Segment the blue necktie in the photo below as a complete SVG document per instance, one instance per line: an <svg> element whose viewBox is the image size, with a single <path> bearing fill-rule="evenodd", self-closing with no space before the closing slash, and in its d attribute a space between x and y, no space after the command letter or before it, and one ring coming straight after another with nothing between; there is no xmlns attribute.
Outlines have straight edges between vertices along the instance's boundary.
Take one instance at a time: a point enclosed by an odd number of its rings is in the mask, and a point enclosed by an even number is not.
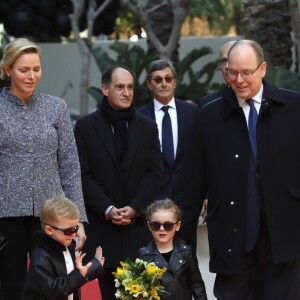
<svg viewBox="0 0 300 300"><path fill-rule="evenodd" d="M245 241L244 250L249 253L255 246L258 238L260 226L260 203L261 193L259 188L260 184L260 179L257 175L257 169L258 167L256 157L257 150L256 139L256 126L258 114L255 108L253 99L249 99L245 101L250 105L250 110L248 120L248 130L250 142L253 150L250 157L248 173L247 203L247 220Z"/></svg>
<svg viewBox="0 0 300 300"><path fill-rule="evenodd" d="M255 155L256 158L257 151L256 138L256 127L258 116L258 114L255 108L253 99L248 99L246 101L250 107L250 110L248 120L248 126L249 136L250 140L254 155Z"/></svg>
<svg viewBox="0 0 300 300"><path fill-rule="evenodd" d="M163 106L161 109L163 110L165 114L162 121L162 150L163 156L165 160L169 165L169 166L173 167L174 163L174 150L173 139L172 126L170 116L168 112L169 106Z"/></svg>

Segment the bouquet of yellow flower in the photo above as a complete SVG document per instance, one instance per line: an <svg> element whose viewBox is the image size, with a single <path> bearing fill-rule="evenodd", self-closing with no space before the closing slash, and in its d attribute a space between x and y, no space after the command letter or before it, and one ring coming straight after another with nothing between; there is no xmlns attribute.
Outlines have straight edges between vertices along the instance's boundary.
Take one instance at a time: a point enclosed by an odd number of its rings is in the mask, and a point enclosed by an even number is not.
<svg viewBox="0 0 300 300"><path fill-rule="evenodd" d="M120 267L117 268L116 272L111 273L115 276L115 286L117 287L117 291L115 295L117 299L129 300L136 299L145 299L149 300L153 299L160 300L159 294L165 291L165 288L161 285L159 280L165 272L167 268L160 268L156 266L154 262L146 262L142 260L137 258L134 262L128 259L124 262L120 262Z"/></svg>

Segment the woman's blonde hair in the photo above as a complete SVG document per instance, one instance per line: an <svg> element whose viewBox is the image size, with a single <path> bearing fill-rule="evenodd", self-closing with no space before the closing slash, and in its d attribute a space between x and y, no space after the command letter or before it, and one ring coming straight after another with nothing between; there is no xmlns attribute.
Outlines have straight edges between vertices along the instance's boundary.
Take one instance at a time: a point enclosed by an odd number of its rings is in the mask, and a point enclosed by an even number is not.
<svg viewBox="0 0 300 300"><path fill-rule="evenodd" d="M21 55L27 53L35 53L39 55L40 58L40 49L35 43L28 39L24 38L18 38L13 41L7 44L4 49L2 58L0 62L0 79L5 79L7 76L5 72L5 68L10 67L12 67L15 60Z"/></svg>

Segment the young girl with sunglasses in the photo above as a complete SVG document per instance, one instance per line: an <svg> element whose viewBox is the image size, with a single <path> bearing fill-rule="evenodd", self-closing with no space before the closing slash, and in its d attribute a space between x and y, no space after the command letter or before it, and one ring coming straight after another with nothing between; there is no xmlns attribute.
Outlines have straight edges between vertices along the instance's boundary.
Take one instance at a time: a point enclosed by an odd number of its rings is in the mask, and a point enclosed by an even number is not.
<svg viewBox="0 0 300 300"><path fill-rule="evenodd" d="M42 299L79 300L79 294L78 289L89 281L104 275L104 271L103 267L104 259L101 247L97 247L95 257L84 266L81 261L86 254L79 251L75 259L75 243L74 238L79 228L79 212L78 208L73 202L66 198L60 197L55 197L44 202L40 216L42 231L35 233L33 242L34 246L30 259L30 264L26 280L22 299L26 300L35 299Z"/></svg>
<svg viewBox="0 0 300 300"><path fill-rule="evenodd" d="M197 259L190 246L181 241L174 236L176 231L179 231L181 224L181 209L170 199L156 201L148 206L145 212L148 226L153 236L154 240L145 247L139 250L140 256L143 260L148 261L155 262L157 266L161 268L165 267L167 270L161 279L161 283L165 288L166 292L161 295L161 300L187 300L192 299L203 300L207 300L205 285L199 269Z"/></svg>

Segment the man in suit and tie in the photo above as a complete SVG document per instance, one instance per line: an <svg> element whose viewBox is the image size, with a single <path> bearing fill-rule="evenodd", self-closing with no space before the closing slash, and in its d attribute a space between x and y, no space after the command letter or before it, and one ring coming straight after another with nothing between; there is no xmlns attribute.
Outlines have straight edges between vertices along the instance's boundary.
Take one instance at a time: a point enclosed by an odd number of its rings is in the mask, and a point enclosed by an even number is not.
<svg viewBox="0 0 300 300"><path fill-rule="evenodd" d="M140 108L138 112L156 121L158 128L161 147L163 158L163 178L161 182L160 189L156 196L157 200L167 198L173 199L174 195L175 184L181 171L184 156L189 154L190 149L188 148L190 135L195 117L197 106L193 104L174 98L174 94L176 86L176 71L172 63L168 60L155 60L149 64L146 83L154 98L151 102ZM183 214L182 227L178 235L192 245L196 250L196 238L199 215L191 217L194 211L183 210Z"/></svg>
<svg viewBox="0 0 300 300"><path fill-rule="evenodd" d="M215 297L220 300L291 300L300 299L300 236L297 231L300 226L300 124L299 120L300 108L300 95L296 92L280 89L264 81L267 67L261 46L253 40L240 40L233 45L228 54L228 76L230 80L230 86L220 99L202 108L199 112L193 138L193 153L185 166L189 171L178 201L202 202L209 190L209 200L207 222L210 253L210 271L217 273L214 288Z"/></svg>
<svg viewBox="0 0 300 300"><path fill-rule="evenodd" d="M134 260L138 255L138 249L148 243L151 239L143 213L144 209L155 199L162 172L162 161L159 143L157 127L155 122L143 116L136 114L133 103L134 74L130 69L124 66L114 66L103 72L101 89L104 96L98 110L78 120L75 126L75 135L81 167L83 192L89 223L86 229L88 238L84 249L87 253L87 260L93 256L95 247L101 245L106 252L105 265L106 277L99 280L103 300L112 300L116 291L112 273L120 263L128 257Z"/></svg>

